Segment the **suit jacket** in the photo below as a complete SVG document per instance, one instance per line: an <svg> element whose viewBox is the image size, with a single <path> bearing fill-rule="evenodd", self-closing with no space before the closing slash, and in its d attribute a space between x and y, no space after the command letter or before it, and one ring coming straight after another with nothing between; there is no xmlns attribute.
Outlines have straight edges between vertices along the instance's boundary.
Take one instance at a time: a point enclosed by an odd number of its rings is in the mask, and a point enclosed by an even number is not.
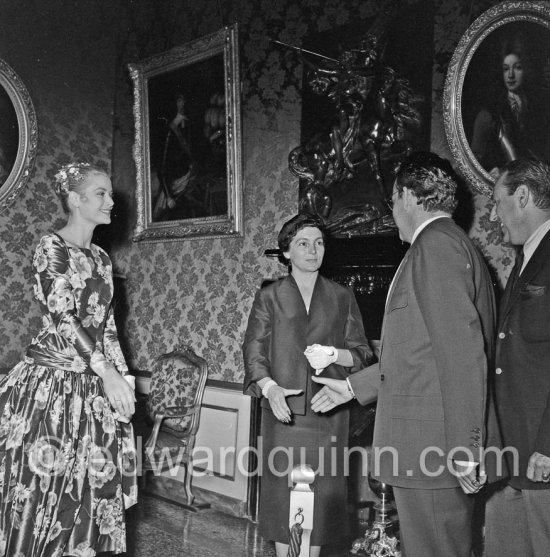
<svg viewBox="0 0 550 557"><path fill-rule="evenodd" d="M368 364L372 352L365 337L362 318L354 296L351 290L319 275L315 284L308 313L294 278L290 275L259 290L253 303L243 344L245 370L244 393L260 397L261 391L256 382L266 377L272 378L282 387L290 389L303 389L303 395L287 397L287 404L293 413L304 415L313 393L308 392L308 384L317 386L307 379L314 372L303 353L307 346L315 343L349 349L355 363L352 369L333 364L323 370L323 376L341 379ZM270 408L269 401L262 399L263 408Z"/></svg>
<svg viewBox="0 0 550 557"><path fill-rule="evenodd" d="M441 218L430 223L420 233L407 252L397 273L387 301L382 331L380 361L376 364L349 377L358 401L365 405L378 396L371 468L374 475L392 486L430 488L456 487L458 482L448 469L448 460L478 460L485 435L484 428L487 400L487 374L492 347L495 321L494 293L487 268L480 254L465 233L449 218Z"/></svg>
<svg viewBox="0 0 550 557"><path fill-rule="evenodd" d="M546 483L536 483L527 479L526 472L529 457L536 451L550 457L550 231L544 237L528 262L513 288L510 280L501 302L495 360L496 369L495 380L496 406L504 444L518 451L517 470L514 471L513 460L509 457L510 484L517 489L549 489L550 485Z"/></svg>

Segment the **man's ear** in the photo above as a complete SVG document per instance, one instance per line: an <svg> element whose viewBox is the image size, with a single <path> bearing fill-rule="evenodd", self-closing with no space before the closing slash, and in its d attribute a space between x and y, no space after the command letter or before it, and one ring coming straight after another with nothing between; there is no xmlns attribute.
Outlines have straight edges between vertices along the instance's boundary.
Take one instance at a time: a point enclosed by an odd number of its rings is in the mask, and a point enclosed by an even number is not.
<svg viewBox="0 0 550 557"><path fill-rule="evenodd" d="M407 211L410 207L418 205L417 204L417 200L416 196L412 190L406 187L403 187L402 194L403 199L404 207Z"/></svg>
<svg viewBox="0 0 550 557"><path fill-rule="evenodd" d="M515 190L514 195L518 203L520 208L525 208L530 198L530 192L527 186L521 185Z"/></svg>

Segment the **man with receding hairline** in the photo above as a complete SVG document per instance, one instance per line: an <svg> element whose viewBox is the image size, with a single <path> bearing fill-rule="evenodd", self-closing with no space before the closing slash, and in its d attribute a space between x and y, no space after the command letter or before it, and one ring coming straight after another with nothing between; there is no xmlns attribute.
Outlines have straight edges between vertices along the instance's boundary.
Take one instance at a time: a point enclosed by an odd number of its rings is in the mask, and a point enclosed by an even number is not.
<svg viewBox="0 0 550 557"><path fill-rule="evenodd" d="M319 377L314 380L325 385L311 401L314 411L325 412L355 396L362 405L378 399L373 445L373 475L393 487L399 519L401 546L406 557L470 557L472 541L471 530L474 501L471 495L479 490L484 480L479 468L485 437L487 371L494 338L494 298L491 280L483 258L466 234L450 218L456 206L457 184L450 163L431 153L414 153L405 160L397 174L392 194L393 214L401 239L412 244L395 275L388 293L382 330L379 362L348 377L348 382Z"/></svg>
<svg viewBox="0 0 550 557"><path fill-rule="evenodd" d="M510 476L505 485L491 497L487 503L485 557L541 557L550 555L550 166L540 161L520 159L504 165L495 185L493 196L495 203L490 216L501 221L505 241L520 248L500 305L495 357L495 403L504 445L515 450L506 452Z"/></svg>

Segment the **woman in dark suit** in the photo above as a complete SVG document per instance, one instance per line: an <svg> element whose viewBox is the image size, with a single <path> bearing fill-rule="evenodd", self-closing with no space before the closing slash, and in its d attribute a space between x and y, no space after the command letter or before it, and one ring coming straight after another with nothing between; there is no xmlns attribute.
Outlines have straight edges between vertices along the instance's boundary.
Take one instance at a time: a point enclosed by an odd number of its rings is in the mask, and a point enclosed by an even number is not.
<svg viewBox="0 0 550 557"><path fill-rule="evenodd" d="M259 518L261 536L276 542L277 557L286 557L289 538L289 477L293 467L299 464L309 464L316 473L314 485L315 499L310 556L318 557L322 545L336 542L347 533L347 494L343 452L348 440L349 412L345 407L326 416L311 411L310 400L319 388L310 379L316 373L335 378L342 378L366 366L373 355L365 336L361 315L352 291L318 274L325 252L323 227L319 219L301 213L284 224L278 238L279 248L291 265L290 275L259 290L253 304L243 345L245 368L244 393L262 398L262 476ZM336 465L332 462L334 453L338 456Z"/></svg>

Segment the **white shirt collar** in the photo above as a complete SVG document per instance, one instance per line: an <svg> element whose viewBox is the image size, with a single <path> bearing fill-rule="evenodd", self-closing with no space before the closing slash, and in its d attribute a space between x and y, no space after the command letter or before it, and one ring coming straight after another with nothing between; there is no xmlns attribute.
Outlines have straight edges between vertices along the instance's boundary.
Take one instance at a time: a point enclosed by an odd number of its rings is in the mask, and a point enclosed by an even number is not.
<svg viewBox="0 0 550 557"><path fill-rule="evenodd" d="M519 273L521 273L544 237L549 230L550 232L550 219L539 226L527 240L523 247L524 259L522 267Z"/></svg>
<svg viewBox="0 0 550 557"><path fill-rule="evenodd" d="M438 219L443 218L450 218L450 215L439 215L430 218L418 226L414 233L412 238L411 243L412 244L423 229L427 227L430 223Z"/></svg>

